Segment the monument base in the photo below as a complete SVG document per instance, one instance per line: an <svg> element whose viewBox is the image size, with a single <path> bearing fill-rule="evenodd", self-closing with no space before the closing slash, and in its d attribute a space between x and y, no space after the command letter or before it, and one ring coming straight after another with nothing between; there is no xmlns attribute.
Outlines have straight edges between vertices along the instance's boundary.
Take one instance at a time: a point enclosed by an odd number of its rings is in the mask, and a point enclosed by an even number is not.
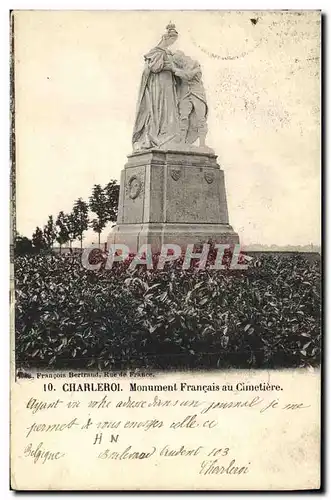
<svg viewBox="0 0 331 500"><path fill-rule="evenodd" d="M185 150L150 150L130 155L121 176L118 217L117 224L109 235L108 244L119 243L127 245L134 253L144 244L151 244L153 251L158 252L163 244L176 244L184 248L189 244L216 243L239 243L239 237L229 225L224 174L217 163L215 153L211 150L191 149Z"/></svg>
<svg viewBox="0 0 331 500"><path fill-rule="evenodd" d="M148 223L144 224L122 224L115 226L108 240L108 243L119 243L124 244L129 248L131 253L136 253L141 246L145 244L150 244L153 252L159 252L163 244L174 244L178 245L185 251L188 244L192 244L197 245L205 243L212 243L235 244L239 243L239 238L237 233L235 233L230 225L222 224L194 224L183 223L179 224L173 223Z"/></svg>

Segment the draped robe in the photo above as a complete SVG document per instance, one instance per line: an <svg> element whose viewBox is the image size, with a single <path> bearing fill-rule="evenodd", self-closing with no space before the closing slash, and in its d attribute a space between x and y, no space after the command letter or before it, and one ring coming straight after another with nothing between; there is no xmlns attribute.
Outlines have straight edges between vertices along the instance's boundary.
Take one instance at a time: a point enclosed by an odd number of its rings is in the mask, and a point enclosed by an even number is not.
<svg viewBox="0 0 331 500"><path fill-rule="evenodd" d="M138 99L135 123L133 133L132 141L134 150L145 149L161 146L168 143L178 135L179 131L179 122L176 92L176 81L169 62L169 56L170 52L159 47L156 47L145 55L145 66L141 81Z"/></svg>

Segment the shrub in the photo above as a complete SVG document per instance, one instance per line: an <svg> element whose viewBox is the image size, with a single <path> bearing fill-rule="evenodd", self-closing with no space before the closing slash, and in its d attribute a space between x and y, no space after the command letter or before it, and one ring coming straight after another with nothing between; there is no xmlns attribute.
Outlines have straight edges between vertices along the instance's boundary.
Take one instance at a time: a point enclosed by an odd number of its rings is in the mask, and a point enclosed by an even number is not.
<svg viewBox="0 0 331 500"><path fill-rule="evenodd" d="M315 366L320 363L320 261L310 262L302 255L291 256L266 255L255 261L244 271L199 270L195 267L182 271L179 260L160 271L148 271L142 266L130 273L127 263L119 263L110 270L88 271L82 267L79 256L51 255L17 256L15 264L16 296L16 360L19 367L124 369L128 368L165 369L294 367Z"/></svg>

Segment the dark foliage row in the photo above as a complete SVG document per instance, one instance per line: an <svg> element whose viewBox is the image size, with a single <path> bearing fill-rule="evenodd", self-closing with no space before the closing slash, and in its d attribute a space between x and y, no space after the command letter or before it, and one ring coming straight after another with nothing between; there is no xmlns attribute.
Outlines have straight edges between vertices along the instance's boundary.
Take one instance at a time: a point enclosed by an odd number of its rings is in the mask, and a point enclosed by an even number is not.
<svg viewBox="0 0 331 500"><path fill-rule="evenodd" d="M83 268L78 256L39 255L16 258L15 266L16 292L16 354L18 367L28 367L122 369L127 368L166 369L288 367L317 366L320 361L320 262L308 262L302 255L287 257L267 255L253 261L246 271L181 269L180 263L169 265L162 271L148 271L142 266L130 273L127 264L118 264L110 270L90 271Z"/></svg>

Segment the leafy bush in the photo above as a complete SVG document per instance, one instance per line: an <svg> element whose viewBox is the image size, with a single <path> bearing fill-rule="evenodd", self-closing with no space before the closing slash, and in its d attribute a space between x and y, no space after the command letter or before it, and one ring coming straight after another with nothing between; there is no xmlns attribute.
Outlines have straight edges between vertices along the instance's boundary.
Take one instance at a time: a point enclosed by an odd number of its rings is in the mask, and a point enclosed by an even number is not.
<svg viewBox="0 0 331 500"><path fill-rule="evenodd" d="M320 261L310 262L301 254L291 256L265 255L256 260L244 271L199 270L194 266L187 270L182 270L179 261L160 271L147 271L142 265L130 273L127 264L118 264L110 270L89 271L82 267L79 256L48 255L20 256L16 258L15 269L16 291L16 358L18 367L27 367L123 369L127 368L166 369L290 367L317 366L320 362L321 331L320 326Z"/></svg>
<svg viewBox="0 0 331 500"><path fill-rule="evenodd" d="M15 237L14 244L14 250L16 255L22 255L31 254L35 251L33 247L32 242L29 238L19 235Z"/></svg>

